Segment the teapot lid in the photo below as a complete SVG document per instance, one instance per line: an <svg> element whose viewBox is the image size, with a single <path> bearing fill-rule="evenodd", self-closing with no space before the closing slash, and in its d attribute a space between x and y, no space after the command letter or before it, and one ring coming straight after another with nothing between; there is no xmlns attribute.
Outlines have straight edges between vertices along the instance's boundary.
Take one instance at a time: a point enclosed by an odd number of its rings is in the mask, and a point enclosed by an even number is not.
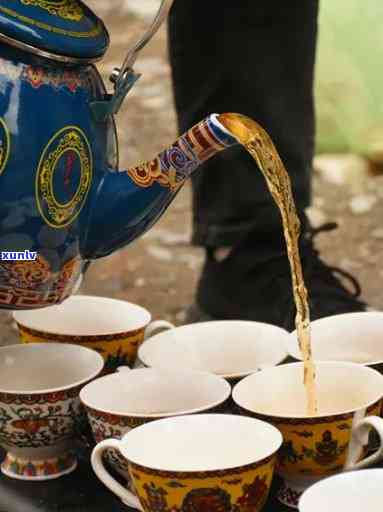
<svg viewBox="0 0 383 512"><path fill-rule="evenodd" d="M64 62L90 62L98 60L103 56L109 46L109 35L102 21L80 0L0 0L0 39L12 45L33 53Z"/></svg>

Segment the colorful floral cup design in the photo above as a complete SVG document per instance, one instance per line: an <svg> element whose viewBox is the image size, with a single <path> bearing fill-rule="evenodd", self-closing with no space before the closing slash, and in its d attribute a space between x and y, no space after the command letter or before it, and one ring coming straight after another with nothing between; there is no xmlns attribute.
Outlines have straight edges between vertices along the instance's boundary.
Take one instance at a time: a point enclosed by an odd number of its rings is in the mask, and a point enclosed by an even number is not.
<svg viewBox="0 0 383 512"><path fill-rule="evenodd" d="M300 496L304 490L322 478L345 471L369 466L383 458L383 419L379 418L383 394L383 376L375 370L354 363L322 362L317 364L317 385L319 413L317 417L308 417L306 411L306 396L303 384L303 363L290 364L266 370L248 377L236 385L233 391L233 398L244 414L266 421L280 430L284 439L283 445L279 453L276 471L282 476L284 483L279 493L279 500L286 505L296 508ZM370 429L374 429L379 437L380 443L378 450L366 458Z"/></svg>
<svg viewBox="0 0 383 512"><path fill-rule="evenodd" d="M368 469L355 472L349 472L331 477L319 482L308 489L301 498L299 504L299 512L314 512L335 511L360 512L364 510L370 512L382 510L383 469Z"/></svg>
<svg viewBox="0 0 383 512"><path fill-rule="evenodd" d="M191 371L184 372L173 370L141 369L129 370L124 369L121 373L106 376L94 381L83 388L80 394L80 398L86 409L95 440L97 443L109 438L121 439L130 430L145 423L161 418L173 416L216 411L229 399L231 392L230 386L224 379L208 373ZM128 466L117 450L110 449L105 453L106 459L111 465L116 470L129 482Z"/></svg>
<svg viewBox="0 0 383 512"><path fill-rule="evenodd" d="M211 321L182 326L157 334L140 346L138 355L139 359L145 366L160 368L173 367L176 360L178 368L191 369L210 372L223 377L231 382L235 382L248 375L266 367L274 366L282 362L287 356L286 346L290 333L278 327L262 323L246 321Z"/></svg>
<svg viewBox="0 0 383 512"><path fill-rule="evenodd" d="M71 297L61 304L40 310L18 311L14 313L14 318L18 326L22 343L51 342L77 344L97 351L103 356L105 363L104 373L114 372L120 365L133 365L136 360L138 348L144 340L145 334L149 335L158 329L174 327L170 323L160 320L151 323L151 314L142 307L125 301L93 296L77 295Z"/></svg>
<svg viewBox="0 0 383 512"><path fill-rule="evenodd" d="M383 346L381 338L383 329L383 312L359 312L357 313L349 313L322 318L311 323L313 356L315 360L326 361L344 361L356 363L371 367L383 374ZM287 346L290 355L297 360L302 360L299 348L296 332L292 332L289 338ZM376 433L372 430L370 438L370 450L374 450L379 446L380 442ZM383 409L381 414L383 418Z"/></svg>
<svg viewBox="0 0 383 512"><path fill-rule="evenodd" d="M49 480L69 473L76 468L77 462L73 450L73 441L85 418L79 399L79 392L83 386L100 374L104 363L103 358L95 352L86 348L68 344L64 345L52 343L48 344L41 343L33 345L17 345L0 348L0 444L7 452L1 467L2 472L9 477L22 480Z"/></svg>
<svg viewBox="0 0 383 512"><path fill-rule="evenodd" d="M276 454L282 443L282 437L276 428L261 421L246 417L218 414L198 414L194 416L182 416L154 421L132 430L120 440L111 439L101 442L92 453L92 465L99 479L127 505L148 512L191 512L198 511L223 512L260 511L266 502L272 480ZM119 450L128 465L136 495L116 482L105 469L102 456L105 450L112 448Z"/></svg>

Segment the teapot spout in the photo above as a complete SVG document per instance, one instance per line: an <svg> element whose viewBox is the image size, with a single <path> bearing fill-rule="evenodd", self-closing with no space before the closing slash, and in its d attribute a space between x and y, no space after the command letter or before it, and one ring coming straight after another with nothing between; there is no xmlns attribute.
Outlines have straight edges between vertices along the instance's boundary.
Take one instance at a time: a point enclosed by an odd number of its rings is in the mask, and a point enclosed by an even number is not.
<svg viewBox="0 0 383 512"><path fill-rule="evenodd" d="M92 259L103 257L130 243L147 231L161 216L170 204L185 182L198 167L221 151L239 143L219 120L219 115L213 114L203 120L185 133L169 148L160 153L155 159L124 171L107 171L101 181L97 191L97 196L94 200L86 237L84 241L83 252L85 258Z"/></svg>

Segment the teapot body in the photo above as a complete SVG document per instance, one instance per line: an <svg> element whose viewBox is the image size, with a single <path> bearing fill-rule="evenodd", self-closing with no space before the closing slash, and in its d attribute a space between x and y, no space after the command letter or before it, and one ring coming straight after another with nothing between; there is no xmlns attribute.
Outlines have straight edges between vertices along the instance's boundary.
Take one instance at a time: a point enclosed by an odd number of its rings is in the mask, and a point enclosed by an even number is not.
<svg viewBox="0 0 383 512"><path fill-rule="evenodd" d="M216 114L210 115L177 139L175 143L150 160L125 170L119 170L117 139L114 116L138 76L132 70L115 79L115 95L107 94L99 73L93 65L66 64L0 43L0 309L34 309L59 304L73 293L84 271L92 259L104 257L132 242L149 229L164 213L184 183L199 166L219 152L237 143Z"/></svg>
<svg viewBox="0 0 383 512"><path fill-rule="evenodd" d="M8 5L9 0L0 0L0 309L33 309L59 304L74 292L81 276L92 259L104 257L132 242L149 229L166 210L184 183L199 166L219 152L238 143L217 114L211 114L178 138L175 143L150 160L125 170L119 170L117 137L114 119L127 95L140 76L132 69L138 54L154 35L168 13L174 0L163 0L154 21L140 40L129 50L121 67L115 70L110 78L114 85L114 92L108 95L97 69L91 64L102 58L108 46L109 36L102 22L79 0L61 0L57 2L35 2L20 0Z"/></svg>
<svg viewBox="0 0 383 512"><path fill-rule="evenodd" d="M87 262L84 258L84 247L93 200L105 173L118 168L118 152L114 120L110 115L106 121L95 121L89 104L104 99L105 91L100 75L94 66L69 66L23 52L2 44L0 50L0 308L19 309L39 308L59 303L70 295Z"/></svg>

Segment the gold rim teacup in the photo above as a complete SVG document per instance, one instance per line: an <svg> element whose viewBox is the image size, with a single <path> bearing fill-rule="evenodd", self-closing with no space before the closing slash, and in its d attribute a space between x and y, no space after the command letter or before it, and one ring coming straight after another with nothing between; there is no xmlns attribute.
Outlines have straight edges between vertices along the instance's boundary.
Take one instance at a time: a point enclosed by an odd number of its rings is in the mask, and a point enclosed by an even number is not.
<svg viewBox="0 0 383 512"><path fill-rule="evenodd" d="M151 314L141 306L120 300L94 296L76 295L69 298L62 304L46 308L41 310L21 311L14 312L13 316L18 326L20 337L23 343L49 342L77 344L98 351L103 357L105 362L104 373L114 372L118 366L125 365L131 366L135 363L139 346L144 341L145 333L148 335L158 328L173 327L169 322L161 321L151 322Z"/></svg>
<svg viewBox="0 0 383 512"><path fill-rule="evenodd" d="M74 438L82 427L85 418L78 396L81 388L101 372L104 362L101 356L90 349L70 344L40 344L32 345L15 345L0 348L0 444L7 452L1 467L2 473L13 478L23 480L49 480L70 473L76 468L77 462L73 449Z"/></svg>
<svg viewBox="0 0 383 512"><path fill-rule="evenodd" d="M112 439L101 442L93 451L91 459L93 468L100 480L127 505L148 512L169 512L185 510L208 510L212 512L226 510L248 510L259 512L267 500L272 479L276 453L282 444L282 436L274 427L264 422L247 417L217 414L200 414L193 416L181 416L159 420L141 426L131 431L120 440ZM118 449L128 465L136 495L119 484L105 469L102 456L105 450L111 448Z"/></svg>
<svg viewBox="0 0 383 512"><path fill-rule="evenodd" d="M317 417L309 417L306 412L306 397L303 382L303 363L296 363L268 369L248 377L236 385L233 391L233 399L243 413L268 422L280 430L284 439L283 445L279 453L276 470L283 478L284 484L279 493L279 500L288 506L297 507L299 497L306 488L322 478L348 470L366 467L383 458L383 420L379 417L383 393L383 376L375 370L357 364L337 362L317 362L317 381L319 412ZM369 430L374 429L378 434L380 442L378 450L367 458Z"/></svg>

